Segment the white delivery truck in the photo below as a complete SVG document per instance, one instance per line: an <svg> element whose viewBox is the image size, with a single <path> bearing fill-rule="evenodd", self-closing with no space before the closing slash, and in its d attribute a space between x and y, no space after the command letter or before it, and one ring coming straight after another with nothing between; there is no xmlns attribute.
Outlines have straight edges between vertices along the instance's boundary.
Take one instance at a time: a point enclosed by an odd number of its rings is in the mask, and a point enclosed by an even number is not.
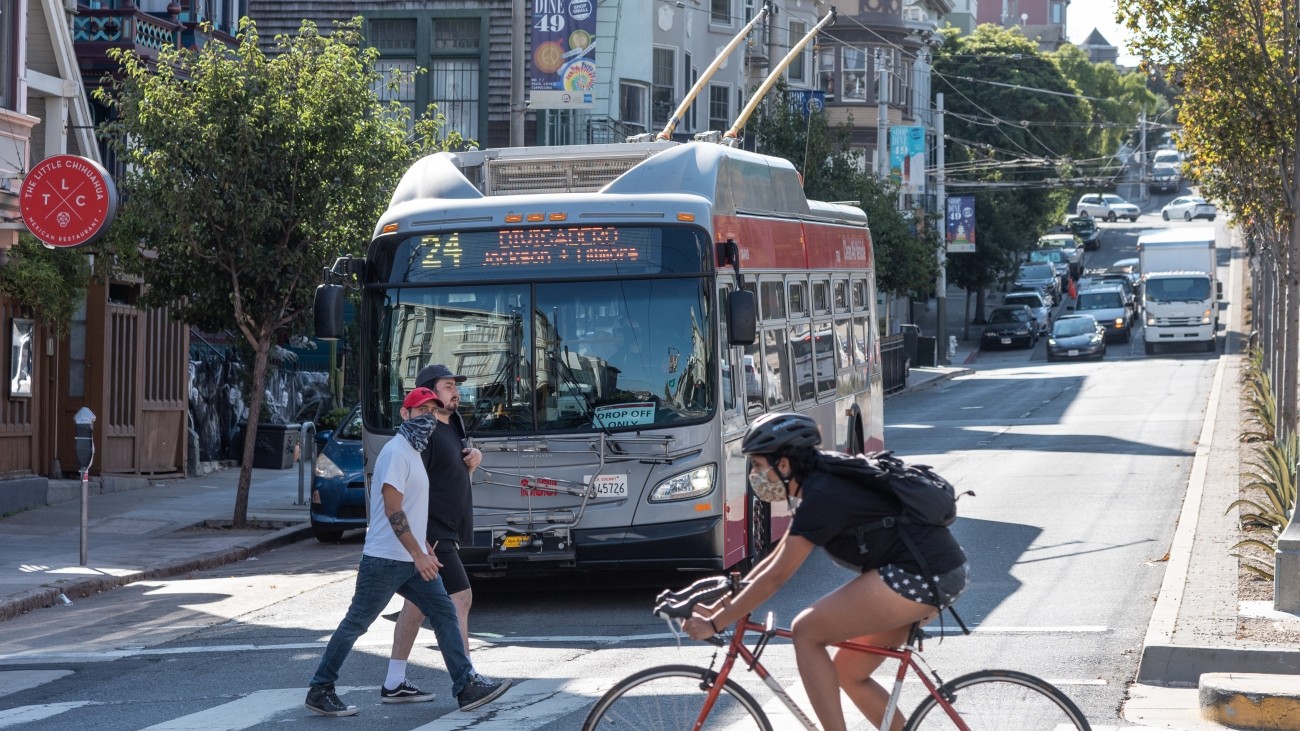
<svg viewBox="0 0 1300 731"><path fill-rule="evenodd" d="M1222 284L1216 278L1216 252L1213 226L1169 228L1140 236L1137 244L1142 283L1142 302L1145 327L1145 352L1149 355L1154 353L1157 346L1166 343L1201 343L1207 352L1215 352L1219 301L1222 297Z"/></svg>

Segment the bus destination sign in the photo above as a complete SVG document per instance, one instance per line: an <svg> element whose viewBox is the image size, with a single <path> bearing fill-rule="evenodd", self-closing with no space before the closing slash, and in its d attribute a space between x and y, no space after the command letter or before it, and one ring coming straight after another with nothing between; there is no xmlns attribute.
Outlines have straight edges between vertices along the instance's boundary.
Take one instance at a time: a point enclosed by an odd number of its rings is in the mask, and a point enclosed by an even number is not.
<svg viewBox="0 0 1300 731"><path fill-rule="evenodd" d="M618 227L563 227L559 228L537 228L505 229L495 232L495 241L481 241L482 233L476 235L481 267L507 267L536 265L637 262L642 259L641 246L623 242ZM419 242L424 253L421 259L421 269L459 268L465 258L461 232L424 235Z"/></svg>

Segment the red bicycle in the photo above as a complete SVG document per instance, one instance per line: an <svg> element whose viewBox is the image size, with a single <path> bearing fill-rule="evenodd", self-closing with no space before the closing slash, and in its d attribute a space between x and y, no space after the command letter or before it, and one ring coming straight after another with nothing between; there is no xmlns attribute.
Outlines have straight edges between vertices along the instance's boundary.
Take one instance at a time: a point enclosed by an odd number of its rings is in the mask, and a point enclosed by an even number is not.
<svg viewBox="0 0 1300 731"><path fill-rule="evenodd" d="M772 637L791 638L789 628L777 628L770 613L765 624L754 623L748 615L738 620L727 639L719 635L709 641L727 651L716 670L717 654L708 668L688 665L668 665L646 669L622 679L599 699L584 722L582 731L719 729L772 731L773 727L761 704L731 676L738 659L743 661L780 700L801 727L815 731L817 726L759 661ZM907 675L916 675L928 693L906 721L907 731L1064 731L1070 729L1092 731L1087 719L1067 695L1046 681L1025 673L1007 670L981 670L944 682L921 656L923 631L915 625L903 647L882 647L850 641L834 645L842 650L874 654L899 661L885 718L893 718ZM680 592L662 592L654 612L677 626L691 615L693 606L739 590L738 578L715 577L701 580ZM756 638L752 649L745 644L747 634Z"/></svg>

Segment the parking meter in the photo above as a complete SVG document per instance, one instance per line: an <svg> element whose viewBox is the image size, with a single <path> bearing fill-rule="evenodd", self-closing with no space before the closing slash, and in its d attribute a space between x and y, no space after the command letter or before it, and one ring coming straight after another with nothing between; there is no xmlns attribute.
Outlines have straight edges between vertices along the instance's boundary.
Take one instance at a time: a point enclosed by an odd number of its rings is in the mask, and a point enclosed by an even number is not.
<svg viewBox="0 0 1300 731"><path fill-rule="evenodd" d="M87 565L88 555L88 473L94 457L93 425L96 418L91 410L84 406L74 415L75 431L75 448L81 474L81 502L80 565Z"/></svg>
<svg viewBox="0 0 1300 731"><path fill-rule="evenodd" d="M76 453L81 473L86 474L93 461L94 452L93 433L93 427L96 417L91 410L84 406L74 415L75 431L75 441Z"/></svg>

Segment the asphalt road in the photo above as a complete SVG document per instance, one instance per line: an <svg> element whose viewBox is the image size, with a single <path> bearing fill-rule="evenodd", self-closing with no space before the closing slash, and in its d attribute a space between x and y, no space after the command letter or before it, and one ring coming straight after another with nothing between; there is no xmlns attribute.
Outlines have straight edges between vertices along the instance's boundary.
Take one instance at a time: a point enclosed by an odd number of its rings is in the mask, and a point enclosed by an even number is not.
<svg viewBox="0 0 1300 731"><path fill-rule="evenodd" d="M520 682L502 700L469 714L456 711L431 632L424 633L412 657L411 680L439 695L432 704L379 705L392 624L382 619L361 639L342 671L340 694L363 709L359 722L311 716L301 705L307 682L350 597L361 537L352 534L340 544L301 543L191 578L135 584L64 607L40 610L4 623L0 638L0 728L5 729L334 729L575 729L596 697L614 681L641 667L667 663L709 663L712 649L687 641L679 645L647 611L657 589L690 581L690 575L638 575L479 582L472 624L474 661L481 672ZM1132 728L1116 715L1136 667L1195 448L1214 368L1214 356L1202 353L1143 357L1139 340L1134 352L1100 362L1047 364L1039 352L1009 351L979 357L970 376L887 401L886 443L904 457L932 465L973 496L962 499L956 531L972 560L974 583L957 607L975 634L958 637L949 622L943 641L927 642L927 659L946 678L988 666L1020 669L1054 681L1079 703L1096 727ZM766 607L784 622L847 575L819 555ZM1157 213L1134 224L1106 224L1103 245L1088 264L1131 256L1138 231L1159 226ZM763 659L777 678L798 682L790 647L774 643ZM746 673L740 681L765 703L771 696ZM917 692L909 687L904 708L911 709Z"/></svg>

